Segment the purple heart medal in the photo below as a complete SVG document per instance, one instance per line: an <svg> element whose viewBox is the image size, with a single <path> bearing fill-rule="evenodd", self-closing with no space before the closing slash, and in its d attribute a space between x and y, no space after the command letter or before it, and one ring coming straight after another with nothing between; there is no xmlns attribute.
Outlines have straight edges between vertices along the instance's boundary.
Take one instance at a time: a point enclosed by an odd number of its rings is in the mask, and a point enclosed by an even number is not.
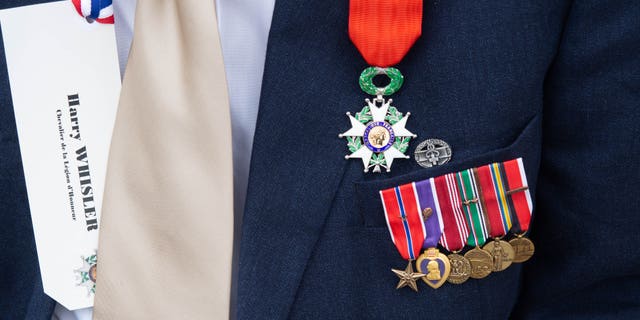
<svg viewBox="0 0 640 320"><path fill-rule="evenodd" d="M430 179L421 181L414 183L414 188L416 192L421 212L422 213L425 226L426 236L422 247L424 251L418 258L416 262L417 270L425 275L422 279L426 284L435 289L443 285L449 276L451 269L450 262L446 255L439 252L437 245L442 234L444 225L436 191L434 179Z"/></svg>

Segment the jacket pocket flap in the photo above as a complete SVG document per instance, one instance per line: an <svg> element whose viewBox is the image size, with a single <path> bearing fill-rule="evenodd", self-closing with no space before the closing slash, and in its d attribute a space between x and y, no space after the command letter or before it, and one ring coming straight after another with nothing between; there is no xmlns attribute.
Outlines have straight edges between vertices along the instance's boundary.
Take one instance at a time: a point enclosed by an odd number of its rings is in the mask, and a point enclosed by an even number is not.
<svg viewBox="0 0 640 320"><path fill-rule="evenodd" d="M380 198L379 191L407 183L418 181L441 175L487 164L522 157L526 172L533 173L538 171L541 139L541 117L539 113L530 120L515 140L507 146L497 149L466 159L456 159L444 165L430 168L421 169L400 176L382 180L355 183L355 188L357 207L363 219L365 227L379 228L386 227L386 223ZM530 176L528 180L532 194L534 194L536 180L534 176Z"/></svg>

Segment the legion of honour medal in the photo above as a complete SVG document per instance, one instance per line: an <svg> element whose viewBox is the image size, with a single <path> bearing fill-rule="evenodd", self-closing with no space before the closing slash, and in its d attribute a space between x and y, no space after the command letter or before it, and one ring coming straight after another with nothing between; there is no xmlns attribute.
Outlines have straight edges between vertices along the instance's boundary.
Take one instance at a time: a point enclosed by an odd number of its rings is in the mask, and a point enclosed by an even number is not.
<svg viewBox="0 0 640 320"><path fill-rule="evenodd" d="M391 67L401 61L421 33L422 23L422 0L379 0L374 2L367 0L350 0L349 29L350 38L370 66L360 74L359 82L361 89L366 93L372 95L373 99L365 99L366 105L356 114L347 113L352 128L338 136L346 139L348 148L351 153L345 156L346 159L361 159L365 172L382 172L382 168L388 173L395 159L410 159L405 153L411 140L417 136L405 128L410 113L402 113L392 105L393 100L385 97L395 93L403 84L404 78L398 69ZM386 87L378 87L373 82L373 78L378 75L386 75L390 81Z"/></svg>
<svg viewBox="0 0 640 320"><path fill-rule="evenodd" d="M95 253L86 257L81 256L82 262L82 267L78 269L74 270L76 277L78 281L77 285L87 288L87 295L95 294L96 281L97 277L97 254Z"/></svg>

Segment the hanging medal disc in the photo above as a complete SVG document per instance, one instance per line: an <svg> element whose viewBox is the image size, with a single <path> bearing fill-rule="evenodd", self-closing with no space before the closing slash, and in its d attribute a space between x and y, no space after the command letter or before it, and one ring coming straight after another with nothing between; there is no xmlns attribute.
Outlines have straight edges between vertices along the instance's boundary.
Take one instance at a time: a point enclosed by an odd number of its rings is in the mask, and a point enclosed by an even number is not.
<svg viewBox="0 0 640 320"><path fill-rule="evenodd" d="M516 237L508 242L512 247L514 251L514 255L513 262L516 263L521 263L526 261L530 259L533 255L535 251L535 247L532 241L522 235L516 235Z"/></svg>
<svg viewBox="0 0 640 320"><path fill-rule="evenodd" d="M470 278L471 272L471 264L469 260L463 256L459 254L455 252L455 251L447 256L450 262L451 267L451 271L447 281L453 284L461 284L465 282Z"/></svg>
<svg viewBox="0 0 640 320"><path fill-rule="evenodd" d="M509 243L498 238L495 238L494 240L487 243L482 247L483 250L491 255L493 272L503 271L511 265L513 261L515 254L514 250Z"/></svg>
<svg viewBox="0 0 640 320"><path fill-rule="evenodd" d="M491 273L493 268L492 259L491 255L485 251L477 247L464 254L464 258L465 258L469 261L471 266L471 270L470 277L474 279L481 279L486 277Z"/></svg>

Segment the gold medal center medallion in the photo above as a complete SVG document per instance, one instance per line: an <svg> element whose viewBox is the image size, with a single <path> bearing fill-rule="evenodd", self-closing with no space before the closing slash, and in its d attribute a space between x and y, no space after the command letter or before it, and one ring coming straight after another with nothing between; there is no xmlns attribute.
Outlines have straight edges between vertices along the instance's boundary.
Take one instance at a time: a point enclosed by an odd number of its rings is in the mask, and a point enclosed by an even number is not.
<svg viewBox="0 0 640 320"><path fill-rule="evenodd" d="M367 138L368 138L369 144L377 148L382 148L386 146L389 142L391 138L391 135L388 129L383 126L378 126L371 128Z"/></svg>

